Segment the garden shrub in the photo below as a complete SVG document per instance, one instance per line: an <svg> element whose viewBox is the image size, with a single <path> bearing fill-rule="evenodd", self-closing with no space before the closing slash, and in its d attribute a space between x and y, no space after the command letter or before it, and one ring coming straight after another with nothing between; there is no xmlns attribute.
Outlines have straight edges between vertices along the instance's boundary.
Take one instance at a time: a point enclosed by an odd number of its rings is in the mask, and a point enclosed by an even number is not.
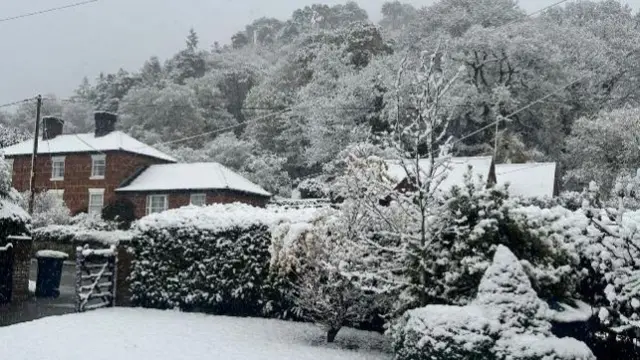
<svg viewBox="0 0 640 360"><path fill-rule="evenodd" d="M278 280L270 277L269 268L271 258L269 250L271 239L270 226L281 218L289 215L239 204L187 207L148 216L137 222L133 229L135 234L131 244L134 257L130 279L133 303L140 306L165 309L176 308L187 311L197 311L225 315L284 317L287 306L283 305L282 292L277 288Z"/></svg>
<svg viewBox="0 0 640 360"><path fill-rule="evenodd" d="M131 225L136 219L135 212L135 206L131 200L118 198L113 202L105 206L102 211L102 218L106 220L115 224L120 229L124 230L129 229Z"/></svg>
<svg viewBox="0 0 640 360"><path fill-rule="evenodd" d="M391 336L396 360L456 360L460 359L505 360L595 360L594 356L585 344L572 338L557 338L551 332L551 326L548 320L550 313L547 304L539 299L521 265L515 256L507 247L500 245L495 252L492 263L483 276L476 299L469 305L463 306L431 305L406 312L400 320L392 326L389 332Z"/></svg>
<svg viewBox="0 0 640 360"><path fill-rule="evenodd" d="M432 223L433 240L423 260L432 265L427 283L433 284L429 290L433 302L456 305L468 304L476 295L476 290L485 271L491 263L496 247L501 244L507 247L526 265L525 270L538 294L545 299L570 297L576 285L577 277L574 263L561 240L554 238L550 239L540 235L537 227L547 225L547 223L531 224L521 210L523 206L521 200L509 198L508 193L504 188L496 187L488 189L467 175L463 186L455 186L443 195L444 207Z"/></svg>
<svg viewBox="0 0 640 360"><path fill-rule="evenodd" d="M484 315L481 308L474 306L461 307L444 305L434 305L407 311L392 330L393 346L397 360L491 360L496 358L491 352L497 337L496 324Z"/></svg>

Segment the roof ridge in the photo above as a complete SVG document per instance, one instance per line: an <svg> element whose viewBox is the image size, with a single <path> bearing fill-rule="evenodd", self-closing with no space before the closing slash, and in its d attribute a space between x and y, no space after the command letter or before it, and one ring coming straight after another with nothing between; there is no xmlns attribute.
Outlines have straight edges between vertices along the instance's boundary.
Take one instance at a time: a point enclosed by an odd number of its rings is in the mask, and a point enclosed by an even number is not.
<svg viewBox="0 0 640 360"><path fill-rule="evenodd" d="M223 165L217 162L214 162L217 166L220 173L223 179L227 189L231 189L230 188L227 178L222 170L222 168L227 169Z"/></svg>

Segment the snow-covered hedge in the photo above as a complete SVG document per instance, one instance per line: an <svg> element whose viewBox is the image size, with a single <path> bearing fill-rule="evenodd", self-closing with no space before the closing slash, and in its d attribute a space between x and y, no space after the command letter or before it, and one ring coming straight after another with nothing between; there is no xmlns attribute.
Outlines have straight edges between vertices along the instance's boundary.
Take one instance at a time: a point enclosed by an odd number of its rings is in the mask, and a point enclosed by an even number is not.
<svg viewBox="0 0 640 360"><path fill-rule="evenodd" d="M10 235L20 235L28 233L29 231L31 219L27 212L23 210L20 206L11 199L0 196L0 240L5 238Z"/></svg>
<svg viewBox="0 0 640 360"><path fill-rule="evenodd" d="M594 360L595 358L587 346L583 343L571 338L557 338L551 334L549 319L551 313L546 303L539 299L521 265L513 253L507 247L500 245L497 250L492 263L483 276L476 299L469 305L461 307L454 306L432 305L408 311L389 331L394 343L394 349L397 360L455 360L470 359L485 360L500 359L523 360Z"/></svg>
<svg viewBox="0 0 640 360"><path fill-rule="evenodd" d="M157 308L174 308L223 314L260 316L265 315L280 316L282 295L269 277L271 235L270 226L287 219L308 217L310 213L306 211L284 211L262 209L240 204L218 205L203 207L186 207L148 216L137 222L133 230L135 234L132 243L134 258L131 279L132 301L138 305Z"/></svg>

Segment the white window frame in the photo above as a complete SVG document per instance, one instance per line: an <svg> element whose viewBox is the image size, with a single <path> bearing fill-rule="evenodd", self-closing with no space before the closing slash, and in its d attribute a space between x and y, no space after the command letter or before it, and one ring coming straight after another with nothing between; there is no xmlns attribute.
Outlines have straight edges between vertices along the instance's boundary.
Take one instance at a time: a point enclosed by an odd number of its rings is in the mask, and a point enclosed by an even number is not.
<svg viewBox="0 0 640 360"><path fill-rule="evenodd" d="M90 179L95 180L103 179L105 178L106 170L106 155L104 154L94 154L96 155L91 155L92 160L91 165L91 174ZM103 168L103 174L99 175L96 175L96 161L101 161L104 163Z"/></svg>
<svg viewBox="0 0 640 360"><path fill-rule="evenodd" d="M146 204L146 215L150 215L150 214L162 212L168 210L169 205L168 202L168 195L164 194L149 194L151 195L147 195ZM158 208L154 209L152 206L153 200L155 198L163 198L164 204L163 208L162 209Z"/></svg>
<svg viewBox="0 0 640 360"><path fill-rule="evenodd" d="M5 157L5 163L6 161L9 171L9 181L12 186L13 183L13 179L14 171L13 166L14 168L14 159L6 159Z"/></svg>
<svg viewBox="0 0 640 360"><path fill-rule="evenodd" d="M191 193L190 196L190 205L199 206L205 206L206 204L206 193ZM200 204L194 203L194 198L200 198L202 201Z"/></svg>
<svg viewBox="0 0 640 360"><path fill-rule="evenodd" d="M53 181L64 180L65 166L65 157L63 156L57 156L51 158L51 180ZM62 162L62 176L56 176L56 168L55 164L61 162Z"/></svg>
<svg viewBox="0 0 640 360"><path fill-rule="evenodd" d="M89 189L88 191L89 193L88 206L87 210L88 214L101 217L102 213L102 209L104 208L104 197L105 189L101 188L103 189ZM97 204L93 204L92 201L93 195L101 195L102 198L99 211L96 212L96 210L92 211L92 207L93 208L97 206Z"/></svg>

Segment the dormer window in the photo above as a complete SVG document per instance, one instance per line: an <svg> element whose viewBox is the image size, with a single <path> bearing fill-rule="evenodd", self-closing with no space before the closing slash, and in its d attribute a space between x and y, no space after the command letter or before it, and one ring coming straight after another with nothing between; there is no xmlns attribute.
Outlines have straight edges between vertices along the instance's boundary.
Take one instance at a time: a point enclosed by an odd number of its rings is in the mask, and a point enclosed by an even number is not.
<svg viewBox="0 0 640 360"><path fill-rule="evenodd" d="M102 154L98 155L92 155L91 179L104 179L106 171L106 155Z"/></svg>

